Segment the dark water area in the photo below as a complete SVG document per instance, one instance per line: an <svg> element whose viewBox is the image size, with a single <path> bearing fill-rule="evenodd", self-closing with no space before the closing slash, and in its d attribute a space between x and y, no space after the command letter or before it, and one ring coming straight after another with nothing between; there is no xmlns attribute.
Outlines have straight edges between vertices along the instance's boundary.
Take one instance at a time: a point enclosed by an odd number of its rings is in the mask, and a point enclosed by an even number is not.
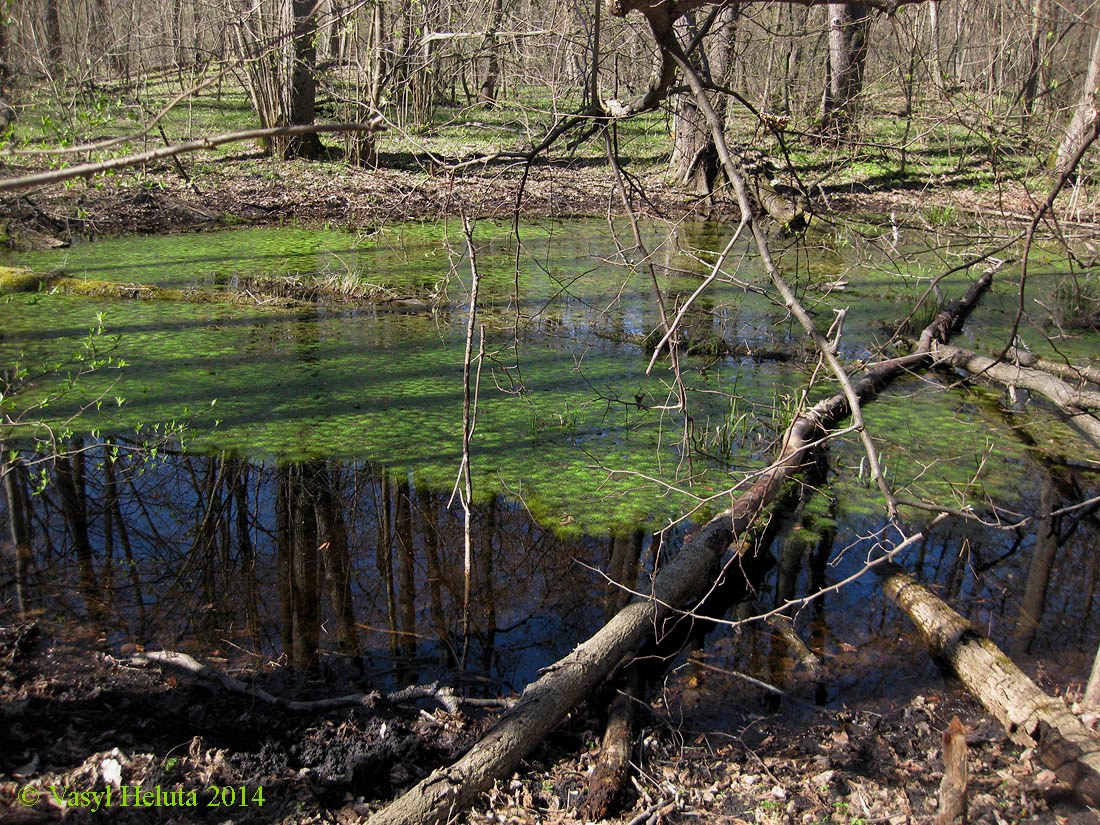
<svg viewBox="0 0 1100 825"><path fill-rule="evenodd" d="M361 662L368 681L382 685L444 677L482 696L513 692L595 630L626 596L609 578L644 594L654 567L676 549L698 519L729 504L728 488L767 462L815 367L784 309L758 292L767 282L747 250L686 314L682 376L689 403L688 440L667 360L645 374L659 317L648 267L624 267L604 221L527 226L477 225L486 350L471 461L473 476L471 602L468 632L463 635L464 545L462 507L451 496L461 461L462 361L469 268L455 225L419 225L361 234L285 229L126 239L0 262L112 282L230 291L264 278L350 279L406 299L392 304L295 308L91 299L38 292L0 295L0 354L21 387L6 398L8 466L0 548L3 622L13 620L19 596L33 612L120 645L131 642L183 650L241 665L307 667L316 660ZM893 488L903 497L1033 520L1016 530L951 518L898 559L1014 655L1080 681L1096 648L1100 558L1096 507L1064 510L1098 495L1097 458L1043 405L981 388L952 387L952 375L903 379L864 411ZM726 622L785 606L797 633L825 662L829 677L816 686L788 643L769 624L720 625L669 684L699 706L755 693L732 670L768 681L804 699L843 702L937 677L904 618L880 595L873 575L843 585L892 534L857 443L848 436L829 441L820 470L771 514L764 548L776 561L751 602L727 607ZM849 309L839 350L847 360L868 357L954 251L948 238L882 238L791 245L780 257L823 329L839 307ZM659 292L669 308L679 307L696 288L730 226L647 227ZM996 353L1015 313L1012 266L958 339L966 347ZM1100 350L1097 333L1028 334L1033 351L1086 360ZM1055 263L1041 261L1032 275L1036 301L1047 304L1060 276ZM34 442L48 432L73 453L65 462L39 461ZM961 273L936 287L952 298L970 283ZM19 529L31 553L19 569L14 549ZM809 401L836 390L819 376ZM131 450L153 439L155 453Z"/></svg>

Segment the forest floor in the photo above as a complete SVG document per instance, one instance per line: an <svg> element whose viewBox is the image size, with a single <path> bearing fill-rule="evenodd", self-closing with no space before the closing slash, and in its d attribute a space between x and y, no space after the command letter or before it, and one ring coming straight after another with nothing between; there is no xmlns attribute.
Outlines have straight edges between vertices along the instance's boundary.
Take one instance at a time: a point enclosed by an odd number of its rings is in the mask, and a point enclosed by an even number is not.
<svg viewBox="0 0 1100 825"><path fill-rule="evenodd" d="M382 157L377 168L359 168L335 161L276 161L255 152L241 154L186 157L181 168L165 163L23 194L0 197L0 243L16 249L42 248L124 233L154 234L253 225L335 226L354 230L407 220L427 220L462 214L472 218L551 217L586 217L625 213L608 163L594 158L543 160L531 165L498 162L445 171L401 157ZM929 180L899 180L874 184L845 180L816 188L811 199L813 213L829 224L857 214L931 229L953 222L963 225L1024 221L1046 194L1015 181L995 188L933 186ZM689 216L735 219L736 206L726 192L709 201L691 195L675 185L664 167L647 161L636 168L626 165L633 208L640 214L674 220ZM1057 216L1064 225L1094 227L1100 220L1100 208L1087 193L1071 190L1060 198ZM0 177L26 172L30 167L0 166Z"/></svg>
<svg viewBox="0 0 1100 825"><path fill-rule="evenodd" d="M136 668L131 662L132 645L107 652L102 644L39 624L0 627L0 709L7 732L0 756L0 819L8 823L73 822L359 823L396 793L455 758L491 725L494 712L450 713L431 699L408 705L377 704L320 713L293 713L228 692L218 685L158 667ZM927 690L848 705L813 708L792 702L769 714L747 700L722 709L724 724L706 716L655 706L635 758L639 768L617 822L708 822L726 825L810 825L932 822L937 804L942 730L955 715L967 726L970 764L970 823L1097 823L1100 819L1066 794L1050 772L1009 742L1001 727L963 693L942 684ZM460 822L576 824L599 734L593 709L583 709L530 756L520 774L498 784ZM327 673L324 682L302 683L277 668L252 676L252 684L280 696L333 696L363 689L352 672ZM161 805L153 796L138 804L134 786L161 790ZM164 805L171 799L194 807Z"/></svg>

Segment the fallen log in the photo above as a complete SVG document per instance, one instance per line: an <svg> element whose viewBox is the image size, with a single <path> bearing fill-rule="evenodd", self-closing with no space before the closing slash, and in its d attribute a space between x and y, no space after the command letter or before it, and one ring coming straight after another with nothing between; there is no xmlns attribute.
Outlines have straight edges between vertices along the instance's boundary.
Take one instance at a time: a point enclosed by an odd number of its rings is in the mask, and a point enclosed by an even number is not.
<svg viewBox="0 0 1100 825"><path fill-rule="evenodd" d="M937 344L934 349L935 357L939 360L976 375L988 378L1008 387L1022 388L1041 395L1055 404L1062 413L1069 417L1071 425L1096 446L1100 448L1100 421L1090 415L1087 410L1100 408L1100 393L1071 387L1063 381L1043 370L1001 362L980 354L955 346L944 344Z"/></svg>
<svg viewBox="0 0 1100 825"><path fill-rule="evenodd" d="M1010 352L1017 363L1023 366L1036 368L1054 374L1067 381L1087 382L1100 385L1100 370L1086 365L1074 365L1049 361L1038 357L1032 353L1014 347Z"/></svg>
<svg viewBox="0 0 1100 825"><path fill-rule="evenodd" d="M629 672L624 684L617 693L610 707L600 750L594 770L589 779L587 795L582 810L584 817L591 820L604 819L616 811L630 770L630 760L635 734L635 705L640 687L637 668L628 668Z"/></svg>
<svg viewBox="0 0 1100 825"><path fill-rule="evenodd" d="M896 564L887 563L876 567L884 592L903 609L917 627L933 656L952 670L976 699L1000 722L1011 739L1021 746L1034 749L1041 761L1089 805L1100 806L1100 738L1087 729L1066 707L1061 699L1047 695L1013 663L1009 657L978 629Z"/></svg>
<svg viewBox="0 0 1100 825"><path fill-rule="evenodd" d="M443 823L468 806L498 778L510 774L533 748L655 628L660 626L672 607L692 606L706 592L732 539L741 534L801 466L812 444L851 412L846 395L838 392L797 417L786 432L779 457L729 509L714 517L662 568L653 581L650 598L629 603L589 639L577 646L572 652L544 670L540 678L526 687L518 702L457 763L435 771L371 818L367 825L422 825ZM923 332L910 358L883 364L867 372L852 388L860 403L870 399L896 377L929 362L932 342L945 340L970 312L992 282L992 273L985 273L964 295L939 313Z"/></svg>

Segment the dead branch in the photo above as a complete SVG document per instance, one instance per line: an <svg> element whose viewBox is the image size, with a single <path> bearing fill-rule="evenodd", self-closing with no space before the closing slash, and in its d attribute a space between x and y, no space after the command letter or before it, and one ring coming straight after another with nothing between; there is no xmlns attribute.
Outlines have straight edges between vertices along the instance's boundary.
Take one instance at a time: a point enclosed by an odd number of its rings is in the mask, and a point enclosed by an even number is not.
<svg viewBox="0 0 1100 825"><path fill-rule="evenodd" d="M380 115L361 123L305 125L252 129L222 134L131 155L13 178L0 179L0 192L31 188L94 175L103 172L147 163L188 153L212 148L229 143L279 136L293 136L309 134L352 131L363 132L378 132L386 128Z"/></svg>
<svg viewBox="0 0 1100 825"><path fill-rule="evenodd" d="M612 815L616 810L630 770L630 762L636 726L635 697L639 690L638 670L630 667L627 680L611 704L598 758L593 772L589 778L588 789L583 811L585 817L592 820L600 820Z"/></svg>
<svg viewBox="0 0 1100 825"><path fill-rule="evenodd" d="M1023 366L1031 367L1052 373L1067 381L1084 382L1100 385L1100 370L1086 365L1073 365L1066 363L1053 362L1039 358L1032 353L1019 349L1015 349L1010 352L1015 362Z"/></svg>
<svg viewBox="0 0 1100 825"><path fill-rule="evenodd" d="M289 700L274 696L261 688L250 685L203 664L187 654L173 651L148 651L134 656L125 663L132 666L141 667L152 665L179 669L193 676L217 683L228 692L244 696L293 712L320 712L343 708L360 706L371 708L381 704L393 704L404 703L426 698L437 699L449 712L457 712L461 700L456 697L452 688L433 682L426 685L414 685L386 694L375 692L354 694L317 700Z"/></svg>

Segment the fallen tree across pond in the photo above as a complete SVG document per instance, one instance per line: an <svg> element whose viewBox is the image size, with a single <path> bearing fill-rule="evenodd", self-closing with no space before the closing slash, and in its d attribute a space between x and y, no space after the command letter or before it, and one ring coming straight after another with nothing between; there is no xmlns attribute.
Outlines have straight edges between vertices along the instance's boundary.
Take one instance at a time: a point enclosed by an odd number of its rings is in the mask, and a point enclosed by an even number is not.
<svg viewBox="0 0 1100 825"><path fill-rule="evenodd" d="M837 393L797 416L784 436L779 457L729 509L711 519L656 575L649 598L633 601L572 652L543 671L540 678L527 686L516 705L455 764L432 773L369 820L370 825L423 825L448 822L455 813L471 805L496 779L510 774L564 717L599 685L622 660L679 608L692 609L710 588L733 538L740 536L802 466L808 450L851 412L846 393ZM992 273L985 273L965 294L934 317L910 356L878 365L850 387L861 404L870 400L896 377L931 363L931 343L945 340L975 306L992 281Z"/></svg>
<svg viewBox="0 0 1100 825"><path fill-rule="evenodd" d="M1100 393L1071 387L1063 381L1043 370L1001 362L981 354L947 344L938 344L934 351L937 359L978 376L986 377L1010 388L1025 389L1041 395L1051 401L1069 419L1069 423L1094 445L1100 448L1100 422L1087 411L1100 408Z"/></svg>
<svg viewBox="0 0 1100 825"><path fill-rule="evenodd" d="M1019 745L1034 749L1043 763L1089 805L1100 806L1100 737L1090 731L1066 707L1061 699L1047 695L1014 664L1009 657L978 629L896 564L886 563L875 568L885 593L904 610L917 627L934 657L949 666L966 687L1003 726L1010 738Z"/></svg>

